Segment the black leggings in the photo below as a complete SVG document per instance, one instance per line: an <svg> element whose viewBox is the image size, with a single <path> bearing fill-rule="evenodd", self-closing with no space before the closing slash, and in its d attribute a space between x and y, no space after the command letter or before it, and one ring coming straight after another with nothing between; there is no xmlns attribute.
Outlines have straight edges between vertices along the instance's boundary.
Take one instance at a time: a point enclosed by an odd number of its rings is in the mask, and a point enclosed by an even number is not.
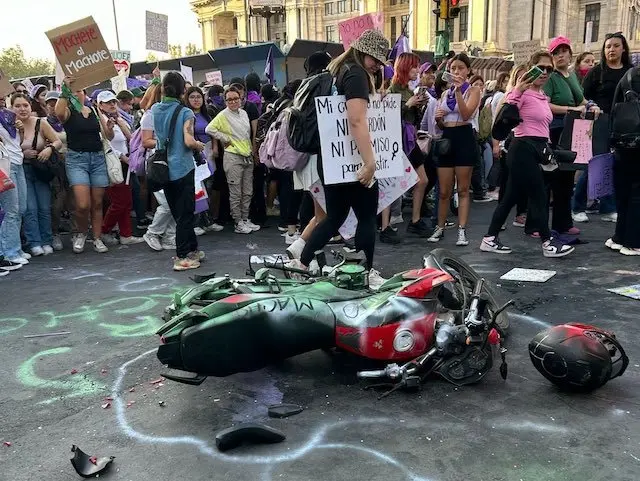
<svg viewBox="0 0 640 481"><path fill-rule="evenodd" d="M527 224L532 226L538 231L543 242L550 238L550 232L548 224L548 212L544 176L539 164L540 155L536 145L541 143L545 144L547 140L534 138L516 138L510 144L507 156L507 165L509 170L505 192L502 199L494 212L487 236L498 236L502 225L506 222L512 208L517 205L524 194L528 200L528 211Z"/></svg>
<svg viewBox="0 0 640 481"><path fill-rule="evenodd" d="M355 236L355 246L357 250L363 250L365 254L368 268L372 268L376 234L376 220L378 200L378 183L376 182L370 189L358 183L337 184L324 186L326 203L327 216L313 231L309 240L306 244L301 256L301 262L307 267L312 260L315 252L323 248L343 224L352 208L358 221Z"/></svg>
<svg viewBox="0 0 640 481"><path fill-rule="evenodd" d="M640 248L640 167L638 160L639 153L637 149L616 149L616 155L613 168L613 174L618 218L615 228L614 242L629 248Z"/></svg>

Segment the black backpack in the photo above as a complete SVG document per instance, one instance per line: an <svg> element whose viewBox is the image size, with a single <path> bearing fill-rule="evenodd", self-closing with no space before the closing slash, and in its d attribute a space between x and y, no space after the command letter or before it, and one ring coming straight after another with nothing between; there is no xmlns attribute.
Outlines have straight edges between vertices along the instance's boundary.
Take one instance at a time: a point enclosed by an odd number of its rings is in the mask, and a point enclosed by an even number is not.
<svg viewBox="0 0 640 481"><path fill-rule="evenodd" d="M621 148L640 148L640 96L638 92L634 90L632 85L633 77L639 73L638 67L636 67L628 70L617 86L614 96L613 104L610 116L610 143L612 147Z"/></svg>
<svg viewBox="0 0 640 481"><path fill-rule="evenodd" d="M163 144L160 143L160 139L157 139L157 150L147 159L146 168L146 177L148 189L155 193L164 188L170 181L168 161L168 149L175 130L178 116L183 108L182 104L178 103L171 117L168 135Z"/></svg>

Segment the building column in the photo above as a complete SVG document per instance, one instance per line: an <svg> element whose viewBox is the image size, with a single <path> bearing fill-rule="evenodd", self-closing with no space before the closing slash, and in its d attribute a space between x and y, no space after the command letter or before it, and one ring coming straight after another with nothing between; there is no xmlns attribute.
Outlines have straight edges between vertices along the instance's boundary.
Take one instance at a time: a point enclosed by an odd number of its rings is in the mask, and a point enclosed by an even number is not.
<svg viewBox="0 0 640 481"><path fill-rule="evenodd" d="M247 30L247 26L248 16L245 12L239 12L241 13L236 13L235 17L237 18L237 28L238 44L242 46L248 46Z"/></svg>
<svg viewBox="0 0 640 481"><path fill-rule="evenodd" d="M292 45L295 40L300 37L298 36L297 19L297 8L295 4L291 5L286 5L286 22L287 44Z"/></svg>

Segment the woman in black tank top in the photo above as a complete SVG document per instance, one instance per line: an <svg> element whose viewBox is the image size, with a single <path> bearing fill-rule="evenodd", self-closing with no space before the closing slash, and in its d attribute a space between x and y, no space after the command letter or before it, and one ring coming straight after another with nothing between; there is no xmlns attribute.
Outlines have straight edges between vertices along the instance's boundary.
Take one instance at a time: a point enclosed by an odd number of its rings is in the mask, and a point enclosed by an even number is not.
<svg viewBox="0 0 640 481"><path fill-rule="evenodd" d="M109 182L100 134L102 127L109 141L114 136L112 120L105 122L97 117L92 109L85 104L86 96L83 90L72 92L70 87L73 77L65 77L62 92L55 106L55 114L63 124L67 137L68 150L65 160L67 177L73 191L75 200L75 220L77 231L73 238L73 252L78 253L83 252L87 236L89 215L91 215L94 251L102 253L108 250L101 238L101 228L103 221L103 199L105 190ZM79 102L75 102L72 97L76 97Z"/></svg>

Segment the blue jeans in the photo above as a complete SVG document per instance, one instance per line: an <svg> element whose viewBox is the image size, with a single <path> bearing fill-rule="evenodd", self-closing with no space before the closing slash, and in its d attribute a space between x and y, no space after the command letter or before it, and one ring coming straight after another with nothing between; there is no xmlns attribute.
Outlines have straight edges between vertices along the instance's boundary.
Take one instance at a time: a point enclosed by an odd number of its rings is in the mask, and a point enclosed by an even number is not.
<svg viewBox="0 0 640 481"><path fill-rule="evenodd" d="M26 211L27 197L27 189L23 166L11 163L10 177L16 187L13 189L0 193L0 205L5 212L5 216L4 220L0 226L0 255L8 259L12 259L20 256L21 246L20 230L22 217Z"/></svg>
<svg viewBox="0 0 640 481"><path fill-rule="evenodd" d="M583 212L586 210L587 206L588 178L588 173L585 169L580 175L576 184L572 200L572 209L574 213ZM616 204L614 195L600 197L600 214L610 214L616 212Z"/></svg>
<svg viewBox="0 0 640 481"><path fill-rule="evenodd" d="M23 167L26 181L27 191L27 205L26 212L24 216L24 232L29 248L51 245L52 241L51 212L51 189L49 183L41 181L35 176L35 172L31 164L25 163Z"/></svg>

